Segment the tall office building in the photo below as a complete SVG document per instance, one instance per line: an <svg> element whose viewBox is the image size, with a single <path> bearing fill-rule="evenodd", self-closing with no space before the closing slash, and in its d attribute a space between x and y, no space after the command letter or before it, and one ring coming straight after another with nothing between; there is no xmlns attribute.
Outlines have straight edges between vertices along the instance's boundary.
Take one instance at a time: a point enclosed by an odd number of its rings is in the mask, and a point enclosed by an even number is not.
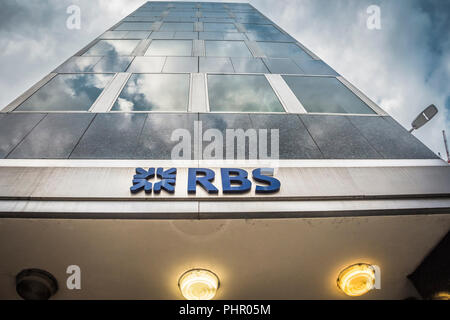
<svg viewBox="0 0 450 320"><path fill-rule="evenodd" d="M343 299L368 287L365 299L431 298L449 291L449 276L442 250L448 250L450 219L450 169L445 163L341 75L251 5L241 3L147 2L86 46L1 111L0 120L0 298L29 297L64 299L122 298L127 299L182 299L183 273L196 268L211 270L221 281L215 299ZM355 264L368 267L370 278L361 276L363 288L344 280L341 271ZM81 288L66 286L66 280L77 268L81 269ZM42 283L34 283L30 269L44 270ZM33 296L26 281L42 289ZM51 283L58 281L58 291Z"/></svg>

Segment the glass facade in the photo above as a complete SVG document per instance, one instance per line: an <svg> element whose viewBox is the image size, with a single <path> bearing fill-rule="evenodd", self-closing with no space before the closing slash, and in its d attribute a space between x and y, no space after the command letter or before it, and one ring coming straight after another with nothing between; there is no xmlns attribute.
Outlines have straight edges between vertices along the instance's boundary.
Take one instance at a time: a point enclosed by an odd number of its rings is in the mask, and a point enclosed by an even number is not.
<svg viewBox="0 0 450 320"><path fill-rule="evenodd" d="M57 75L20 104L14 111L58 111L97 112L95 105L101 105L101 112L173 112L191 112L189 104L193 96L206 96L203 112L264 113L297 112L287 105L295 97L304 108L296 113L376 114L369 105L352 92L340 79L339 74L309 51L251 5L243 3L151 2L147 2L101 35L92 43L64 63L54 71ZM191 79L195 74L200 74L206 86L192 86ZM282 99L288 87L291 93L291 98ZM102 95L103 90L110 93Z"/></svg>
<svg viewBox="0 0 450 320"><path fill-rule="evenodd" d="M208 75L208 92L210 99L210 110L217 112L284 112L284 109L264 76L260 75Z"/></svg>
<svg viewBox="0 0 450 320"><path fill-rule="evenodd" d="M187 111L189 87L189 77L185 74L133 74L113 106L112 111Z"/></svg>
<svg viewBox="0 0 450 320"><path fill-rule="evenodd" d="M58 75L41 88L17 108L18 111L88 111L112 77L112 74L61 74Z"/></svg>

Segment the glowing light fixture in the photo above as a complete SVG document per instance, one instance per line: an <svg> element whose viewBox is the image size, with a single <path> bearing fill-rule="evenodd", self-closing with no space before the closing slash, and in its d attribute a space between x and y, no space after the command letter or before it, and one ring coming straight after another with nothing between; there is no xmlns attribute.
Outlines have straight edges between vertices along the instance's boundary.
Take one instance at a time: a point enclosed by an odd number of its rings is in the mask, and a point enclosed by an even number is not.
<svg viewBox="0 0 450 320"><path fill-rule="evenodd" d="M440 292L438 293L433 296L433 300L450 300L450 292Z"/></svg>
<svg viewBox="0 0 450 320"><path fill-rule="evenodd" d="M216 274L208 270L204 269L193 269L186 272L179 278L178 285L183 296L188 300L210 300L214 298L219 287L219 279Z"/></svg>
<svg viewBox="0 0 450 320"><path fill-rule="evenodd" d="M365 294L374 288L375 284L376 277L375 268L368 264L360 263L348 267L341 271L337 280L338 287L348 296L360 296Z"/></svg>

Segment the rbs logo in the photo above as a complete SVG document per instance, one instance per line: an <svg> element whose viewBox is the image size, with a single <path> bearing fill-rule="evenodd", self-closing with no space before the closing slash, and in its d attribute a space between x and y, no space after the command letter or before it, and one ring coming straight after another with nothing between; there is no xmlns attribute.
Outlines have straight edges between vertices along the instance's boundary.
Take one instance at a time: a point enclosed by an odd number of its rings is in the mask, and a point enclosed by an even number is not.
<svg viewBox="0 0 450 320"><path fill-rule="evenodd" d="M158 194L163 189L169 193L175 193L176 175L176 168L172 168L164 171L163 168L156 169L156 176L161 180L153 184L149 180L155 178L155 168L151 168L147 170L140 168L136 168L136 173L132 179L133 184L130 188L131 193L136 193L143 190L147 193L153 192ZM240 194L250 191L252 186L252 182L249 178L246 170L235 168L220 168L223 194ZM215 171L204 168L188 168L187 192L191 194L195 194L198 186L202 188L210 194L217 194L220 190L214 185L215 175ZM256 183L255 193L259 194L265 194L278 192L280 188L280 181L273 177L274 170L270 168L258 169L252 170L252 178Z"/></svg>

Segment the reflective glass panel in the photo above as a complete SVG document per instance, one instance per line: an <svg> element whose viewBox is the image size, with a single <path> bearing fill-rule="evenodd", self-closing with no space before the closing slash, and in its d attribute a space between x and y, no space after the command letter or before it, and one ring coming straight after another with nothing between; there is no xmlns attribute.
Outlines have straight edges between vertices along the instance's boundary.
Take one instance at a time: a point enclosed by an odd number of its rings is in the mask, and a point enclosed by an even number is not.
<svg viewBox="0 0 450 320"><path fill-rule="evenodd" d="M231 58L233 66L237 74L238 73L269 73L268 69L266 67L261 59L257 58Z"/></svg>
<svg viewBox="0 0 450 320"><path fill-rule="evenodd" d="M159 32L152 32L149 38L152 39L173 39L175 34L175 32L161 32L157 31Z"/></svg>
<svg viewBox="0 0 450 320"><path fill-rule="evenodd" d="M74 56L62 65L56 69L56 72L61 73L68 73L87 72L91 72L94 65L102 58L100 57L84 57Z"/></svg>
<svg viewBox="0 0 450 320"><path fill-rule="evenodd" d="M99 38L104 39L121 39L129 32L127 31L107 31Z"/></svg>
<svg viewBox="0 0 450 320"><path fill-rule="evenodd" d="M227 18L229 17L228 13L224 11L225 12L213 12L203 11L202 13L202 17L222 18Z"/></svg>
<svg viewBox="0 0 450 320"><path fill-rule="evenodd" d="M276 34L260 32L261 33L255 32L249 32L246 34L249 40L254 41L265 41L286 42L295 42L292 38L287 35L283 34Z"/></svg>
<svg viewBox="0 0 450 320"><path fill-rule="evenodd" d="M164 22L161 27L160 30L161 31L187 31L185 32L192 31L190 32L194 31L194 24L192 23L188 23Z"/></svg>
<svg viewBox="0 0 450 320"><path fill-rule="evenodd" d="M281 34L281 33L277 28L272 25L262 24L245 24L243 25L248 32L259 32L264 33Z"/></svg>
<svg viewBox="0 0 450 320"><path fill-rule="evenodd" d="M205 41L206 56L229 57L252 57L251 53L247 47L244 41Z"/></svg>
<svg viewBox="0 0 450 320"><path fill-rule="evenodd" d="M214 112L284 112L284 109L278 99L265 77L262 75L208 75L208 90L210 106L210 110Z"/></svg>
<svg viewBox="0 0 450 320"><path fill-rule="evenodd" d="M113 55L130 55L136 47L140 42L140 40L99 40L96 44L91 47L88 51L83 54L85 56L92 56Z"/></svg>
<svg viewBox="0 0 450 320"><path fill-rule="evenodd" d="M124 37L124 39L147 39L151 32L149 31L129 31Z"/></svg>
<svg viewBox="0 0 450 320"><path fill-rule="evenodd" d="M150 73L154 72L159 73L161 72L166 60L166 57L144 57L138 56L140 57L135 57L135 58L129 67L127 71L127 72L138 73Z"/></svg>
<svg viewBox="0 0 450 320"><path fill-rule="evenodd" d="M278 74L304 74L304 73L291 59L285 58L270 58L266 59L262 59L270 71L271 73Z"/></svg>
<svg viewBox="0 0 450 320"><path fill-rule="evenodd" d="M200 72L204 73L211 72L217 72L234 73L233 65L232 64L230 58L220 57L200 57Z"/></svg>
<svg viewBox="0 0 450 320"><path fill-rule="evenodd" d="M309 55L304 52L300 47L293 43L287 43L265 42L257 42L258 45L267 57L278 58L297 58L295 57L313 59Z"/></svg>
<svg viewBox="0 0 450 320"><path fill-rule="evenodd" d="M304 72L304 74L315 75L329 75L338 76L338 75L335 71L322 61L320 60L306 60L296 59L295 61L301 68Z"/></svg>
<svg viewBox="0 0 450 320"><path fill-rule="evenodd" d="M240 23L250 23L265 24L269 24L272 22L269 20L264 18L256 17L246 17L244 18L236 18L236 21Z"/></svg>
<svg viewBox="0 0 450 320"><path fill-rule="evenodd" d="M199 39L202 40L224 40L224 33L220 32L199 32Z"/></svg>
<svg viewBox="0 0 450 320"><path fill-rule="evenodd" d="M255 11L249 11L245 12L234 12L235 17L237 18L241 18L245 19L250 18L265 18L262 15Z"/></svg>
<svg viewBox="0 0 450 320"><path fill-rule="evenodd" d="M147 31L151 30L153 23L154 22L123 22L113 30L138 30Z"/></svg>
<svg viewBox="0 0 450 320"><path fill-rule="evenodd" d="M198 39L198 32L175 32L174 39Z"/></svg>
<svg viewBox="0 0 450 320"><path fill-rule="evenodd" d="M288 85L308 112L329 113L341 113L364 114L373 114L376 113L339 81L335 78L329 77L310 77L288 76L283 76L283 77Z"/></svg>
<svg viewBox="0 0 450 320"><path fill-rule="evenodd" d="M198 71L198 57L167 57L164 66L163 72L166 73L186 73L190 72L197 73Z"/></svg>
<svg viewBox="0 0 450 320"><path fill-rule="evenodd" d="M202 22L207 22L216 23L220 22L225 23L233 23L234 21L234 19L230 18L209 18L205 17L207 18L199 18L199 21Z"/></svg>
<svg viewBox="0 0 450 320"><path fill-rule="evenodd" d="M238 32L234 24L230 23L204 23L203 26L205 32Z"/></svg>
<svg viewBox="0 0 450 320"><path fill-rule="evenodd" d="M289 36L282 33L282 32L272 25L262 24L242 24L248 32L248 36L250 40L257 41L257 40L262 41L271 41L269 40L278 41L293 41Z"/></svg>
<svg viewBox="0 0 450 320"><path fill-rule="evenodd" d="M126 70L133 59L133 57L125 56L109 55L111 56L108 56L102 57L100 61L94 66L93 71L94 72L123 72Z"/></svg>
<svg viewBox="0 0 450 320"><path fill-rule="evenodd" d="M107 84L112 78L113 74L59 74L42 87L15 110L20 111L88 111Z"/></svg>
<svg viewBox="0 0 450 320"><path fill-rule="evenodd" d="M150 44L149 48L147 49L146 56L192 56L192 41L188 40L153 40Z"/></svg>
<svg viewBox="0 0 450 320"><path fill-rule="evenodd" d="M130 78L114 105L111 111L187 111L189 90L189 74L133 74Z"/></svg>
<svg viewBox="0 0 450 320"><path fill-rule="evenodd" d="M196 12L194 11L171 11L170 13L169 11L168 17L194 17L196 16Z"/></svg>

